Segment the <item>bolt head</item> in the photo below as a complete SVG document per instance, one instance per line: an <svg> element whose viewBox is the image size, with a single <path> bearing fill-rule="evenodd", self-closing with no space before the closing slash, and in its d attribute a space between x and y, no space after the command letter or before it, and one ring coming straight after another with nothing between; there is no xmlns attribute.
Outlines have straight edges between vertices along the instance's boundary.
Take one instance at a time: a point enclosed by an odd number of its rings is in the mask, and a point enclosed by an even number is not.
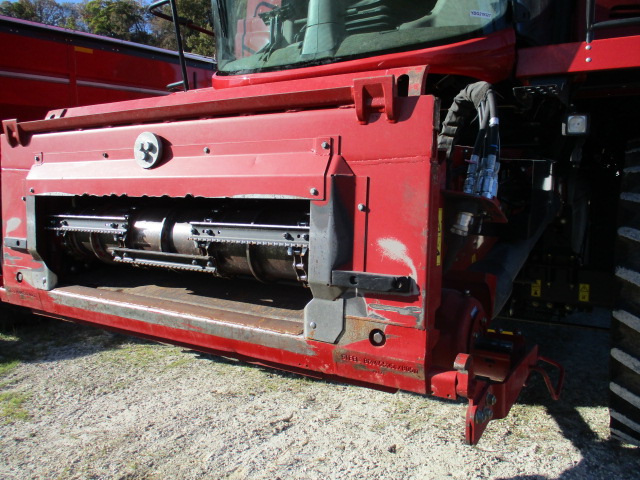
<svg viewBox="0 0 640 480"><path fill-rule="evenodd" d="M362 203L358 204L358 209L359 211L364 212L366 209L366 205Z"/></svg>
<svg viewBox="0 0 640 480"><path fill-rule="evenodd" d="M376 345L379 345L383 343L384 339L384 335L380 332L375 332L372 337L373 340Z"/></svg>
<svg viewBox="0 0 640 480"><path fill-rule="evenodd" d="M311 329L316 329L317 326L315 322L311 322L310 321L309 326Z"/></svg>
<svg viewBox="0 0 640 480"><path fill-rule="evenodd" d="M323 143L322 141L321 147L326 150L330 148L330 144L326 141L324 141Z"/></svg>
<svg viewBox="0 0 640 480"><path fill-rule="evenodd" d="M318 189L314 188L311 188L310 190L310 194L314 196L317 196L319 193Z"/></svg>

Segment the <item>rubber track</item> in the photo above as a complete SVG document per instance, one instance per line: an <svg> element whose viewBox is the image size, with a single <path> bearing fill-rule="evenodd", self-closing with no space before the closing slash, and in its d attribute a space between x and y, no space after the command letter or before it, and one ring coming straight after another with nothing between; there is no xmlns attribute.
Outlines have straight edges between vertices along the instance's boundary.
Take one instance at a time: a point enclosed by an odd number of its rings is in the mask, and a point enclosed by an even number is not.
<svg viewBox="0 0 640 480"><path fill-rule="evenodd" d="M616 268L615 273L619 288L619 294L617 306L612 315L612 331L610 399L611 434L613 438L625 443L640 445L640 139L630 143L626 153L624 169L622 173L622 190L620 195L619 226L616 244Z"/></svg>

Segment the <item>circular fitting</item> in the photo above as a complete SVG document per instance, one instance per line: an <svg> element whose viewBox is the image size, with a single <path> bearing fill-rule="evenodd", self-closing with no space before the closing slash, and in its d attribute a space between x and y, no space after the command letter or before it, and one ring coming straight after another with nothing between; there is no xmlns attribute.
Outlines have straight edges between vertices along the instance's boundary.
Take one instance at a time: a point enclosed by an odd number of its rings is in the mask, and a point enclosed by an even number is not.
<svg viewBox="0 0 640 480"><path fill-rule="evenodd" d="M162 157L162 143L161 138L150 132L142 132L137 138L134 144L134 156L139 166L146 169L156 166Z"/></svg>
<svg viewBox="0 0 640 480"><path fill-rule="evenodd" d="M311 188L310 190L310 194L314 196L317 196L319 193L318 189L314 188Z"/></svg>
<svg viewBox="0 0 640 480"><path fill-rule="evenodd" d="M369 338L372 345L377 346L383 346L386 342L386 336L382 330L378 329L375 329L370 332Z"/></svg>
<svg viewBox="0 0 640 480"><path fill-rule="evenodd" d="M310 321L309 326L311 329L316 329L317 326L315 322L311 322Z"/></svg>
<svg viewBox="0 0 640 480"><path fill-rule="evenodd" d="M23 274L20 272L19 271L16 275L16 280L18 283L22 283L23 279Z"/></svg>

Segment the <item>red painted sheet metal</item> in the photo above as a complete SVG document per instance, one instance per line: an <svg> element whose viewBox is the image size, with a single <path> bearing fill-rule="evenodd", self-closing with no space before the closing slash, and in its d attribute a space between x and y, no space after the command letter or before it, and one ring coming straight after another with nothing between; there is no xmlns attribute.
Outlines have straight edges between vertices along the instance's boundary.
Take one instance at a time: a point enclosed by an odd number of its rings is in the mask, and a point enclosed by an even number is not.
<svg viewBox="0 0 640 480"><path fill-rule="evenodd" d="M515 33L508 29L490 35L486 37L465 41L450 45L378 56L320 66L266 73L227 76L216 74L213 78L213 87L219 89L301 79L314 79L347 73L390 69L418 65L429 65L431 73L463 75L491 82L498 82L507 78L511 75L515 54Z"/></svg>
<svg viewBox="0 0 640 480"><path fill-rule="evenodd" d="M188 194L211 197L243 194L264 194L259 185L268 186L268 194L310 196L308 178L326 180L327 172L349 170L355 178L351 215L361 215L354 223L353 248L355 261L342 267L351 270L358 261L367 272L414 276L417 294L402 298L363 293L363 317L349 317L347 321L362 326L336 345L283 335L281 340L292 348L274 348L244 340L204 334L192 329L149 323L89 307L92 303L62 304L56 294L34 289L27 281L18 282L18 273L39 268L28 252L4 247L6 283L1 298L60 317L70 318L192 346L199 349L249 357L254 361L292 369L315 370L324 375L338 375L354 381L426 393L427 346L432 344L433 318L441 293L426 286L437 260L435 247L437 223L432 222L430 199L436 198L440 167L434 163L434 98L426 96L395 99L396 123L388 122L383 112L369 112L367 125L360 124L353 108L334 108L218 118L202 120L33 135L28 145L11 148L3 142L3 181L8 182L2 207L6 237L9 223L16 226L10 234L26 238L26 217L24 197L55 194L127 195L133 197L163 195L178 197ZM170 155L161 166L146 171L133 160L133 143L138 134L146 129L164 137ZM388 340L383 348L372 345L367 336L373 323L384 330ZM307 345L309 354L292 353L293 343ZM317 149L325 140L333 146L328 154ZM347 162L343 169L329 166L330 154L333 161ZM368 205L363 212L356 205L361 202ZM133 308L135 301L121 302Z"/></svg>
<svg viewBox="0 0 640 480"><path fill-rule="evenodd" d="M143 130L139 127L127 127L116 132L104 142L97 131L73 135L63 135L71 143L82 142L105 147L101 150L66 152L43 151L42 161L30 170L26 181L36 194L51 191L76 195L93 195L164 196L238 197L249 195L277 195L281 197L324 199L325 182L324 177L330 157L328 152L320 147L321 141L332 141L329 137L318 139L305 139L251 142L225 143L222 128L242 128L243 122L222 126L214 120L198 122L198 128L208 128L213 132L219 132L219 138L209 142L197 134L200 130L191 122L178 125L153 125L150 130L165 140L168 159L161 165L145 171L137 164L133 156L133 142ZM310 193L313 188L319 192L315 195Z"/></svg>
<svg viewBox="0 0 640 480"><path fill-rule="evenodd" d="M17 118L21 121L42 118L50 110L85 105L118 101L167 94L166 85L180 80L181 76L177 53L165 50L0 16L0 43L4 46L0 51L0 119ZM191 56L188 60L188 73L191 83L199 87L208 86L214 70L212 61L203 57Z"/></svg>
<svg viewBox="0 0 640 480"><path fill-rule="evenodd" d="M637 68L639 64L640 52L640 35L634 36L595 40L589 44L583 42L519 49L518 54L516 76L524 79L532 77L561 74L633 68Z"/></svg>

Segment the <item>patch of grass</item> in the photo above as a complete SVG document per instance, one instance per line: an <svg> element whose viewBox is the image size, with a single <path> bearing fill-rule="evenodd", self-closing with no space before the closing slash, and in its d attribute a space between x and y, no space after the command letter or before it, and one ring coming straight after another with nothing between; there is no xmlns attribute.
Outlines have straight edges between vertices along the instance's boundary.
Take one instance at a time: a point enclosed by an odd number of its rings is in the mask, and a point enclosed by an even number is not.
<svg viewBox="0 0 640 480"><path fill-rule="evenodd" d="M9 333L0 331L0 341L9 342L16 342L20 339L18 337L12 333Z"/></svg>
<svg viewBox="0 0 640 480"><path fill-rule="evenodd" d="M0 361L0 376L4 376L11 372L12 371L21 363L19 360L15 359L3 359L1 360Z"/></svg>
<svg viewBox="0 0 640 480"><path fill-rule="evenodd" d="M152 365L161 363L161 361L167 354L167 350L162 348L160 345L153 343L126 343L112 350L105 352L99 357L101 361L118 365L139 368L144 368Z"/></svg>
<svg viewBox="0 0 640 480"><path fill-rule="evenodd" d="M7 424L16 421L25 421L30 418L30 414L23 407L24 403L30 398L30 395L18 392L5 392L0 394L0 423Z"/></svg>
<svg viewBox="0 0 640 480"><path fill-rule="evenodd" d="M175 368L179 368L188 364L191 362L191 358L185 355L184 357L173 361L169 363L162 368L165 370L167 370Z"/></svg>

